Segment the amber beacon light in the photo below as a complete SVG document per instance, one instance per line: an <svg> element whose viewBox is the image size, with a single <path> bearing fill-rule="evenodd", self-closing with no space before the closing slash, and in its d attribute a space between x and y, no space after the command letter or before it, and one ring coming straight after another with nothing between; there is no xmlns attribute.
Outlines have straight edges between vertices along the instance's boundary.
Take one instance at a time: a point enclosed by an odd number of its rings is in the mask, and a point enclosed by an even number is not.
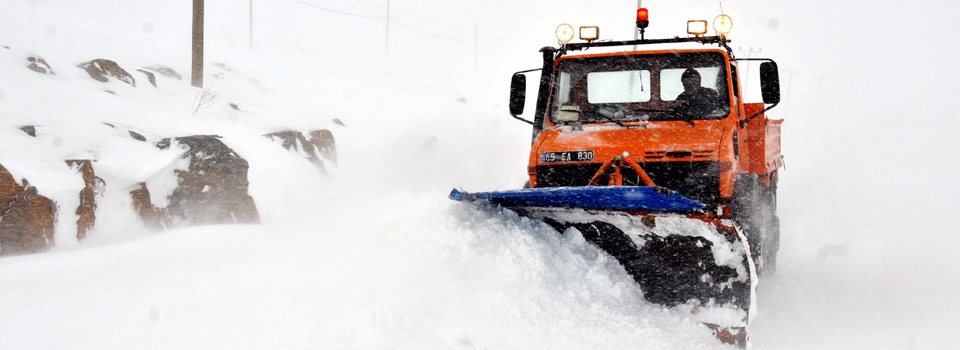
<svg viewBox="0 0 960 350"><path fill-rule="evenodd" d="M643 29L648 27L649 23L649 14L647 9L645 8L639 8L637 11L637 17L636 21L637 27Z"/></svg>

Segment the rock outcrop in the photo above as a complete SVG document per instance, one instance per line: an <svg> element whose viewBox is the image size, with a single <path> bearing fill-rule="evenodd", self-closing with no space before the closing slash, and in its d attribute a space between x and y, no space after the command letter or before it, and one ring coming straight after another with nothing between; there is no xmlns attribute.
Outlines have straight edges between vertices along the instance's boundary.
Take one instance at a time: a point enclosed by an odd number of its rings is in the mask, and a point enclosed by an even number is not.
<svg viewBox="0 0 960 350"><path fill-rule="evenodd" d="M167 206L158 208L154 205L146 183L142 183L130 192L134 208L148 229L153 231L209 224L248 224L259 223L259 215L254 200L248 193L249 184L247 179L248 163L214 135L198 135L164 140L156 144L158 148L165 149L173 147L183 149L182 159L187 159L187 168L174 170L178 185L165 200ZM0 164L0 255L27 253L43 251L53 246L57 206L53 201L38 194L36 189L25 180L20 183ZM97 203L106 185L103 180L95 175L93 160L66 160L67 165L76 170L85 183L79 193L80 201L74 213L78 216L76 236L78 240L85 239L96 224Z"/></svg>
<svg viewBox="0 0 960 350"><path fill-rule="evenodd" d="M189 160L188 170L176 170L177 187L169 197L169 204L164 208L160 208L162 220L167 227L181 227L212 224L244 224L259 223L259 216L254 200L248 193L249 183L247 177L248 163L220 140L218 135L197 135L163 140L156 145L163 150L169 147L180 147L186 151L181 158ZM139 211L150 211L144 204Z"/></svg>
<svg viewBox="0 0 960 350"><path fill-rule="evenodd" d="M136 140L144 142L146 141L146 137L145 137L141 134L131 130L128 130L128 135L129 133L130 137Z"/></svg>
<svg viewBox="0 0 960 350"><path fill-rule="evenodd" d="M32 137L36 137L36 127L32 125L28 125L20 127L20 130Z"/></svg>
<svg viewBox="0 0 960 350"><path fill-rule="evenodd" d="M317 152L322 158L332 161L336 166L337 162L337 157L335 140L332 132L326 129L322 129L320 130L315 130L310 132L311 137L310 142L317 148Z"/></svg>
<svg viewBox="0 0 960 350"><path fill-rule="evenodd" d="M20 184L5 167L0 164L0 255L7 255L37 252L46 250L54 244L54 231L56 219L56 207L53 201L38 194L36 189L25 179Z"/></svg>
<svg viewBox="0 0 960 350"><path fill-rule="evenodd" d="M77 239L81 240L87 237L87 232L95 226L96 218L97 199L101 194L105 184L103 180L95 175L91 160L67 160L66 163L72 168L78 170L81 175L85 185L79 194L80 199L80 203L74 214L78 215L77 226Z"/></svg>
<svg viewBox="0 0 960 350"><path fill-rule="evenodd" d="M163 66L150 66L144 68L146 69L155 72L167 77L179 80L183 80L182 79L181 75L171 68Z"/></svg>
<svg viewBox="0 0 960 350"><path fill-rule="evenodd" d="M133 202L134 208L146 227L150 230L156 232L164 230L167 224L167 220L164 218L162 210L154 206L151 202L151 195L145 183L141 182L138 188L130 192Z"/></svg>
<svg viewBox="0 0 960 350"><path fill-rule="evenodd" d="M47 74L54 75L54 73L51 67L43 58L37 57L32 57L32 56L27 59L29 63L26 67L36 72L43 74Z"/></svg>
<svg viewBox="0 0 960 350"><path fill-rule="evenodd" d="M302 132L289 130L271 133L263 135L273 141L279 142L284 149L295 152L308 160L326 174L326 170L321 158L331 161L335 165L337 164L336 147L333 135L329 130L323 129L309 132L310 137L309 141Z"/></svg>
<svg viewBox="0 0 960 350"><path fill-rule="evenodd" d="M136 82L133 76L113 61L105 59L95 59L88 62L83 63L77 66L83 69L94 79L101 82L108 82L110 76L133 86L136 86Z"/></svg>
<svg viewBox="0 0 960 350"><path fill-rule="evenodd" d="M154 73L147 71L143 69L137 69L137 71L147 76L148 81L155 87L157 87L156 78Z"/></svg>

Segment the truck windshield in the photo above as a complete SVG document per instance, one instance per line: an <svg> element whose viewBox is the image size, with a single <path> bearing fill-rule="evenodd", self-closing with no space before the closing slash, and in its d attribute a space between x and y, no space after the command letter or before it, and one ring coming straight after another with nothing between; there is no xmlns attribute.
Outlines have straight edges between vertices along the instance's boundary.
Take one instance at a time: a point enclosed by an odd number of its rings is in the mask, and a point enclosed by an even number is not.
<svg viewBox="0 0 960 350"><path fill-rule="evenodd" d="M559 60L553 87L550 118L554 123L576 121L584 123L690 119L720 119L730 114L730 104L724 56L718 52L691 52L670 54L645 54L599 57L570 57Z"/></svg>

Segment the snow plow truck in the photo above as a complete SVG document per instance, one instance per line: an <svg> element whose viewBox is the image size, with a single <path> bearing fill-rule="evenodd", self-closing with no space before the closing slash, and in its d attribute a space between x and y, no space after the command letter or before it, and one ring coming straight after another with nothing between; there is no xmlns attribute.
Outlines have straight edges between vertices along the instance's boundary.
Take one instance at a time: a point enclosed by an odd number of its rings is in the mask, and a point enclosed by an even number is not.
<svg viewBox="0 0 960 350"><path fill-rule="evenodd" d="M599 27L579 27L581 42L571 43L575 30L566 23L557 28L558 47L542 47L543 67L513 74L509 107L512 116L533 126L533 139L527 170L530 180L522 189L486 192L469 192L453 189L450 199L506 208L524 216L542 220L562 234L574 228L588 240L617 259L638 284L646 300L690 313L693 318L710 327L721 341L744 345L747 339L746 328L755 311L756 276L774 273L779 245L779 220L776 212L778 171L784 165L780 147L780 121L765 116L780 100L778 67L771 58L736 58L727 36L733 23L728 15L719 15L712 23L717 35L707 36L707 20L688 21L686 38L646 39L643 34L649 22L647 9L637 11L637 39L622 41L599 41ZM744 102L744 80L751 62L759 63L761 102ZM523 118L526 96L526 74L540 70L539 86L533 120ZM583 54L588 49L608 51Z"/></svg>

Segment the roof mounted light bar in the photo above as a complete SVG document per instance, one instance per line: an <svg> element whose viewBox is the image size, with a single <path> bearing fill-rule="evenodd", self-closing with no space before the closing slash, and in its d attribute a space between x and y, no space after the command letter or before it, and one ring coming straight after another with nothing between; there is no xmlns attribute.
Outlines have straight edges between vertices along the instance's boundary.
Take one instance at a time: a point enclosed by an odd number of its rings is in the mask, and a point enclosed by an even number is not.
<svg viewBox="0 0 960 350"><path fill-rule="evenodd" d="M682 38L678 37L665 39L645 39L622 41L607 41L580 43L567 43L563 48L570 51L577 51L595 47L629 46L634 45L661 44L695 42L703 44L717 44L731 50L726 44L732 41L720 36L697 36L699 37Z"/></svg>

